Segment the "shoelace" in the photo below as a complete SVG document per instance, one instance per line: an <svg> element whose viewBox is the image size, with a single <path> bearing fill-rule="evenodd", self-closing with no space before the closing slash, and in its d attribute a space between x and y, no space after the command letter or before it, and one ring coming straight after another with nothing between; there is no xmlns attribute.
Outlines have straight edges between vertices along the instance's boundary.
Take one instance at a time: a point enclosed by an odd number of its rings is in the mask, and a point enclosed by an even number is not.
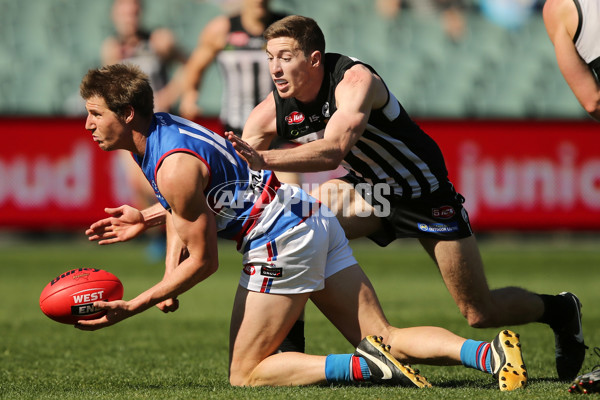
<svg viewBox="0 0 600 400"><path fill-rule="evenodd" d="M599 357L600 359L600 347L594 347L594 351L595 355ZM592 372L600 368L600 364L596 364L592 369Z"/></svg>

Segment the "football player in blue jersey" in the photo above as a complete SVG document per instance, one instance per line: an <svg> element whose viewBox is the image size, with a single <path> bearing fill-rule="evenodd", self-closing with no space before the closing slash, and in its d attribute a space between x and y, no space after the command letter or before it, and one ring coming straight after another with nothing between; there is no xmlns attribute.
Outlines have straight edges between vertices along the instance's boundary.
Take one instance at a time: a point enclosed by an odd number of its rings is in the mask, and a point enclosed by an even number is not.
<svg viewBox="0 0 600 400"><path fill-rule="evenodd" d="M108 312L96 320L79 321L75 327L84 330L94 330L110 326L155 306L166 312L178 309L176 297L209 277L219 267L217 237L234 240L243 258L238 289L235 296L230 333L229 381L233 385L304 385L328 382L354 382L361 381L417 387L429 386L427 380L405 363L423 363L437 365L462 365L495 375L501 391L523 388L527 382L527 373L522 359L518 335L508 330L501 331L492 342L467 340L439 327L394 328L386 319L371 284L356 261L337 218L326 208L299 188L279 182L270 170L254 170L238 155L229 141L204 127L171 114L153 112L152 90L145 75L137 67L119 64L89 71L82 80L80 91L88 112L85 127L102 150L128 150L154 188L158 203L143 211L127 206L105 210L112 216L92 224L86 232L90 240L108 244L131 239L149 227L167 223L167 254L163 279L132 299L107 302L94 302L94 306ZM300 315L309 298L356 349L354 353L320 356L294 352L277 353L278 347Z"/></svg>

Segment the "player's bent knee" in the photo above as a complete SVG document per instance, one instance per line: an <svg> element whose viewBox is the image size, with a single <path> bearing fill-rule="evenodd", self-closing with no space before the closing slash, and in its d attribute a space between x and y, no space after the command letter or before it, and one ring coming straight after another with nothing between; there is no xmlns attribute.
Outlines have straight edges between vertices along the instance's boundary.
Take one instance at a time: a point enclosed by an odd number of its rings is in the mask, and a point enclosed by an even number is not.
<svg viewBox="0 0 600 400"><path fill-rule="evenodd" d="M229 382L231 386L239 387L246 386L250 386L249 382L248 381L248 377L240 375L235 374L231 374L229 377Z"/></svg>
<svg viewBox="0 0 600 400"><path fill-rule="evenodd" d="M463 313L469 325L474 328L489 328L495 326L493 315L491 313L485 314L481 312L474 311Z"/></svg>
<svg viewBox="0 0 600 400"><path fill-rule="evenodd" d="M246 373L239 365L235 369L235 364L231 364L229 371L229 382L231 386L249 386L249 373Z"/></svg>
<svg viewBox="0 0 600 400"><path fill-rule="evenodd" d="M244 371L240 369L236 370L230 370L229 381L230 385L236 387L246 387L263 386L268 383L266 383L263 377L258 376L254 371Z"/></svg>
<svg viewBox="0 0 600 400"><path fill-rule="evenodd" d="M496 327L497 313L492 304L481 304L485 302L475 304L468 302L457 302L457 304L461 313L465 318L470 326L474 328L485 328Z"/></svg>

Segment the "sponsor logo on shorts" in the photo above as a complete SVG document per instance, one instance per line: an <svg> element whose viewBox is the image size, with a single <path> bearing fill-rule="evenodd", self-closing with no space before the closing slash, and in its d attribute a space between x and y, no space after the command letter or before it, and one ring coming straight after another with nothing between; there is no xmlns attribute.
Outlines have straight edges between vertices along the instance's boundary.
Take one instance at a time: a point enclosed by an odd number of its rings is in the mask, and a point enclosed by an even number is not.
<svg viewBox="0 0 600 400"><path fill-rule="evenodd" d="M432 209L432 216L435 218L444 219L448 219L452 218L455 214L455 209L451 206L443 206L441 207Z"/></svg>
<svg viewBox="0 0 600 400"><path fill-rule="evenodd" d="M274 266L270 267L263 266L261 269L261 275L271 277L282 277L283 268L282 270L282 268L272 267Z"/></svg>
<svg viewBox="0 0 600 400"><path fill-rule="evenodd" d="M452 223L448 224L436 223L430 224L422 223L418 223L418 229L424 232L437 233L445 233L456 232L459 230L458 223Z"/></svg>
<svg viewBox="0 0 600 400"><path fill-rule="evenodd" d="M254 266L251 264L245 264L243 267L243 272L250 276L254 275L256 271Z"/></svg>

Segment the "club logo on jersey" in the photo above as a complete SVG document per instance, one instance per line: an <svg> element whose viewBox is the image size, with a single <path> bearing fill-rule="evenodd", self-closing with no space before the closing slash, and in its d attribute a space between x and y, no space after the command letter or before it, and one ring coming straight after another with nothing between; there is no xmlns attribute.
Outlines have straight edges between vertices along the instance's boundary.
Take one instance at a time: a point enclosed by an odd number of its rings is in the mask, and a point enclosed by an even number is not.
<svg viewBox="0 0 600 400"><path fill-rule="evenodd" d="M303 113L296 111L295 111L286 116L285 119L288 125L300 124L301 123L305 120L305 117Z"/></svg>
<svg viewBox="0 0 600 400"><path fill-rule="evenodd" d="M464 221L468 223L469 223L469 219L468 214L466 210L466 209L463 208L461 211L461 215Z"/></svg>
<svg viewBox="0 0 600 400"><path fill-rule="evenodd" d="M245 264L243 267L243 272L250 276L254 275L256 271L254 265L250 264Z"/></svg>
<svg viewBox="0 0 600 400"><path fill-rule="evenodd" d="M271 265L270 267L266 267L266 266L261 267L261 275L271 277L278 277L276 278L282 277L282 273L284 269L275 267L274 264L269 264Z"/></svg>
<svg viewBox="0 0 600 400"><path fill-rule="evenodd" d="M322 114L325 118L329 118L330 116L330 107L328 102L327 102L323 105L322 110Z"/></svg>
<svg viewBox="0 0 600 400"><path fill-rule="evenodd" d="M444 219L448 219L452 218L455 214L455 209L451 206L443 206L441 207L432 209L432 216L435 218Z"/></svg>

